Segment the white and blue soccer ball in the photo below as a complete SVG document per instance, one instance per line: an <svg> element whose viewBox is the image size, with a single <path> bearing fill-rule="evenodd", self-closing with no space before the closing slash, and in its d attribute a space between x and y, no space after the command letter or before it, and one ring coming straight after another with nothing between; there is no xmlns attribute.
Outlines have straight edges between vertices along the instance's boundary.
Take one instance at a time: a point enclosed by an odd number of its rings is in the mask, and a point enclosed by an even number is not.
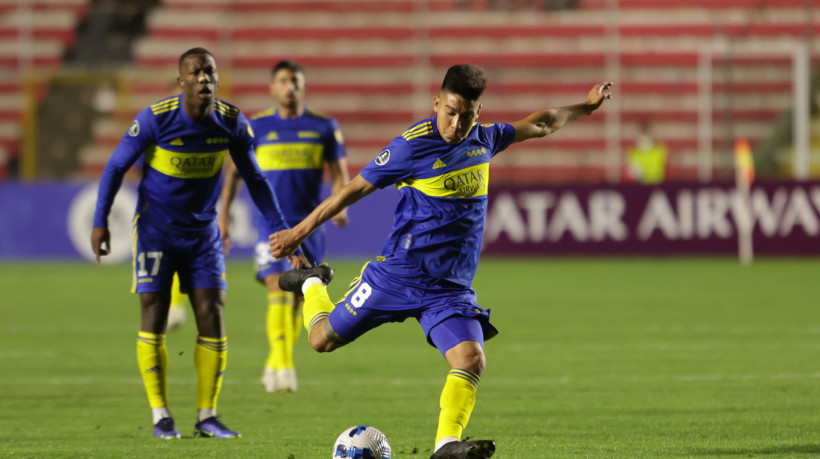
<svg viewBox="0 0 820 459"><path fill-rule="evenodd" d="M333 448L332 459L391 459L391 448L385 435L380 431L374 427L363 425L359 425L350 428L344 431L337 439Z"/></svg>

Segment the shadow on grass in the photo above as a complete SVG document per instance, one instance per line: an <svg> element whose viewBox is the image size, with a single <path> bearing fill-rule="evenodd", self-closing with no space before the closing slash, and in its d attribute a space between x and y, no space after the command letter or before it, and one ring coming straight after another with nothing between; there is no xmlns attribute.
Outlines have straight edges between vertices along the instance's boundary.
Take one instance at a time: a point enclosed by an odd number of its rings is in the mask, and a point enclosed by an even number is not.
<svg viewBox="0 0 820 459"><path fill-rule="evenodd" d="M700 449L695 450L691 454L696 455L719 456L728 456L743 455L752 457L770 455L790 454L797 455L811 455L820 454L820 444L804 444L802 445L777 445L765 447L733 448L722 448Z"/></svg>

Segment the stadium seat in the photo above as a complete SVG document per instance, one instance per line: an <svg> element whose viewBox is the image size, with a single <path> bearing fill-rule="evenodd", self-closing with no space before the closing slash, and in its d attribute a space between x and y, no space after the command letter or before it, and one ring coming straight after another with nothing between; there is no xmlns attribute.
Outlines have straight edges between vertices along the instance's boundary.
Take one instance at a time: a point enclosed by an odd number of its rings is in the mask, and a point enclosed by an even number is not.
<svg viewBox="0 0 820 459"><path fill-rule="evenodd" d="M63 55L75 42L77 25L88 10L88 0L31 0L24 2L13 0L0 0L0 177L4 177L7 170L7 162L19 154L21 142L24 95L23 78L28 76L26 72L38 72L43 70L59 68L62 64Z"/></svg>
<svg viewBox="0 0 820 459"><path fill-rule="evenodd" d="M270 106L269 71L274 62L288 57L307 66L309 107L336 117L345 134L350 160L358 168L410 123L432 112L418 97L431 97L438 91L442 72L453 63L470 62L486 67L491 82L485 94L482 121L514 120L542 107L576 103L592 85L605 79L613 32L621 42L616 96L621 100L622 149L634 143L638 125L651 119L654 133L670 147L670 178L684 179L696 176L700 52L722 37L734 38L738 54L732 58L716 54L713 63L715 105L712 116L716 149L726 149L725 126L732 125L731 132L756 140L766 136L770 125L791 104L791 58L786 54L761 54L758 45L776 40L795 40L805 33L805 0L699 0L673 3L667 0L619 0L620 24L613 28L601 11L612 3L607 0L580 0L576 11L491 11L488 2L389 0L287 0L272 2L253 0L167 0L148 17L148 34L134 49L137 67L162 76L129 84L126 106L121 108L112 133L96 138L109 148L118 141L131 116L146 105L168 95L173 67L182 48L201 45L216 51L224 83L219 96L235 104L248 115ZM605 176L599 154L607 148L603 123L609 114L597 114L557 135L521 150L521 160L499 160L502 167L519 167L520 161L534 161L538 167L556 171L532 173L534 177L556 178L568 173L593 181ZM731 81L724 78L729 65L736 68ZM820 33L820 24L812 24L807 31ZM812 6L820 6L820 0L810 0Z"/></svg>

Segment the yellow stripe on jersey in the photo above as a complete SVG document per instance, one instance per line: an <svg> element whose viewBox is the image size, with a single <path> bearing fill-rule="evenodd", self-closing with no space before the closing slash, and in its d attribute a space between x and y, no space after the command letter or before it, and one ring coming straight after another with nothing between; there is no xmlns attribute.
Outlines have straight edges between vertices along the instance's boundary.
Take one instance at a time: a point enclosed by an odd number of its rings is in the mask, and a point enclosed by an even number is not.
<svg viewBox="0 0 820 459"><path fill-rule="evenodd" d="M273 115L275 113L275 109L274 108L270 108L255 114L253 115L252 115L250 119L257 119L259 118Z"/></svg>
<svg viewBox="0 0 820 459"><path fill-rule="evenodd" d="M256 150L257 160L262 170L318 169L323 169L323 155L324 147L322 144L304 143L279 143L275 144L260 145Z"/></svg>
<svg viewBox="0 0 820 459"><path fill-rule="evenodd" d="M179 98L175 97L173 98L166 99L151 105L151 109L153 110L162 108L174 104L179 104Z"/></svg>
<svg viewBox="0 0 820 459"><path fill-rule="evenodd" d="M238 116L239 110L226 104L219 101L216 101L214 106L217 112L229 117L235 118Z"/></svg>
<svg viewBox="0 0 820 459"><path fill-rule="evenodd" d="M429 121L410 129L401 135L405 140L409 140L417 137L433 133L432 122Z"/></svg>
<svg viewBox="0 0 820 459"><path fill-rule="evenodd" d="M136 214L133 220L132 227L132 283L130 291L132 293L136 293L137 281L137 268L136 263L137 257L138 239L137 222L141 214Z"/></svg>
<svg viewBox="0 0 820 459"><path fill-rule="evenodd" d="M305 139L316 139L320 138L320 133L315 131L298 131L297 135L300 139L304 138Z"/></svg>
<svg viewBox="0 0 820 459"><path fill-rule="evenodd" d="M364 271L370 262L371 261L367 261L362 267L360 272L358 276L353 279L349 286L348 291L344 295L337 303L340 303L346 300L348 296L350 296L354 291L358 289L362 279ZM382 261L381 259L376 261Z"/></svg>
<svg viewBox="0 0 820 459"><path fill-rule="evenodd" d="M429 196L435 197L458 198L483 196L488 193L489 177L489 162L451 172L435 177L424 179L412 179L403 181L396 184L399 189L405 186L414 188Z"/></svg>
<svg viewBox="0 0 820 459"><path fill-rule="evenodd" d="M403 136L425 130L432 126L432 125L431 121L427 121L427 122L419 124L409 129L402 134Z"/></svg>
<svg viewBox="0 0 820 459"><path fill-rule="evenodd" d="M239 109L219 100L215 100L215 106L224 108L230 110L235 111L239 111Z"/></svg>
<svg viewBox="0 0 820 459"><path fill-rule="evenodd" d="M225 155L229 150L223 150L215 152L201 153L185 153L166 150L155 145L147 150L145 156L145 162L154 169L164 174L169 176L188 179L197 178L207 178L212 177L220 173L222 169Z"/></svg>
<svg viewBox="0 0 820 459"><path fill-rule="evenodd" d="M235 108L219 102L216 102L214 106L217 110L222 112L229 113L238 113L239 110Z"/></svg>
<svg viewBox="0 0 820 459"><path fill-rule="evenodd" d="M166 112L174 110L179 108L179 99L175 98L165 102L161 102L151 106L152 113L155 115Z"/></svg>

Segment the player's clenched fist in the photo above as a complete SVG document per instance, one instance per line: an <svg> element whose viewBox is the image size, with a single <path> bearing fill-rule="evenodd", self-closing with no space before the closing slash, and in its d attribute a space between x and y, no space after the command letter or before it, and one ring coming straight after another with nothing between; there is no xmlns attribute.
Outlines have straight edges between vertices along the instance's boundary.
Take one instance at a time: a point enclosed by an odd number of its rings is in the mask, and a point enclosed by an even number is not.
<svg viewBox="0 0 820 459"><path fill-rule="evenodd" d="M281 258L293 254L299 246L301 242L291 228L274 233L269 236L269 245L272 256L276 258Z"/></svg>

